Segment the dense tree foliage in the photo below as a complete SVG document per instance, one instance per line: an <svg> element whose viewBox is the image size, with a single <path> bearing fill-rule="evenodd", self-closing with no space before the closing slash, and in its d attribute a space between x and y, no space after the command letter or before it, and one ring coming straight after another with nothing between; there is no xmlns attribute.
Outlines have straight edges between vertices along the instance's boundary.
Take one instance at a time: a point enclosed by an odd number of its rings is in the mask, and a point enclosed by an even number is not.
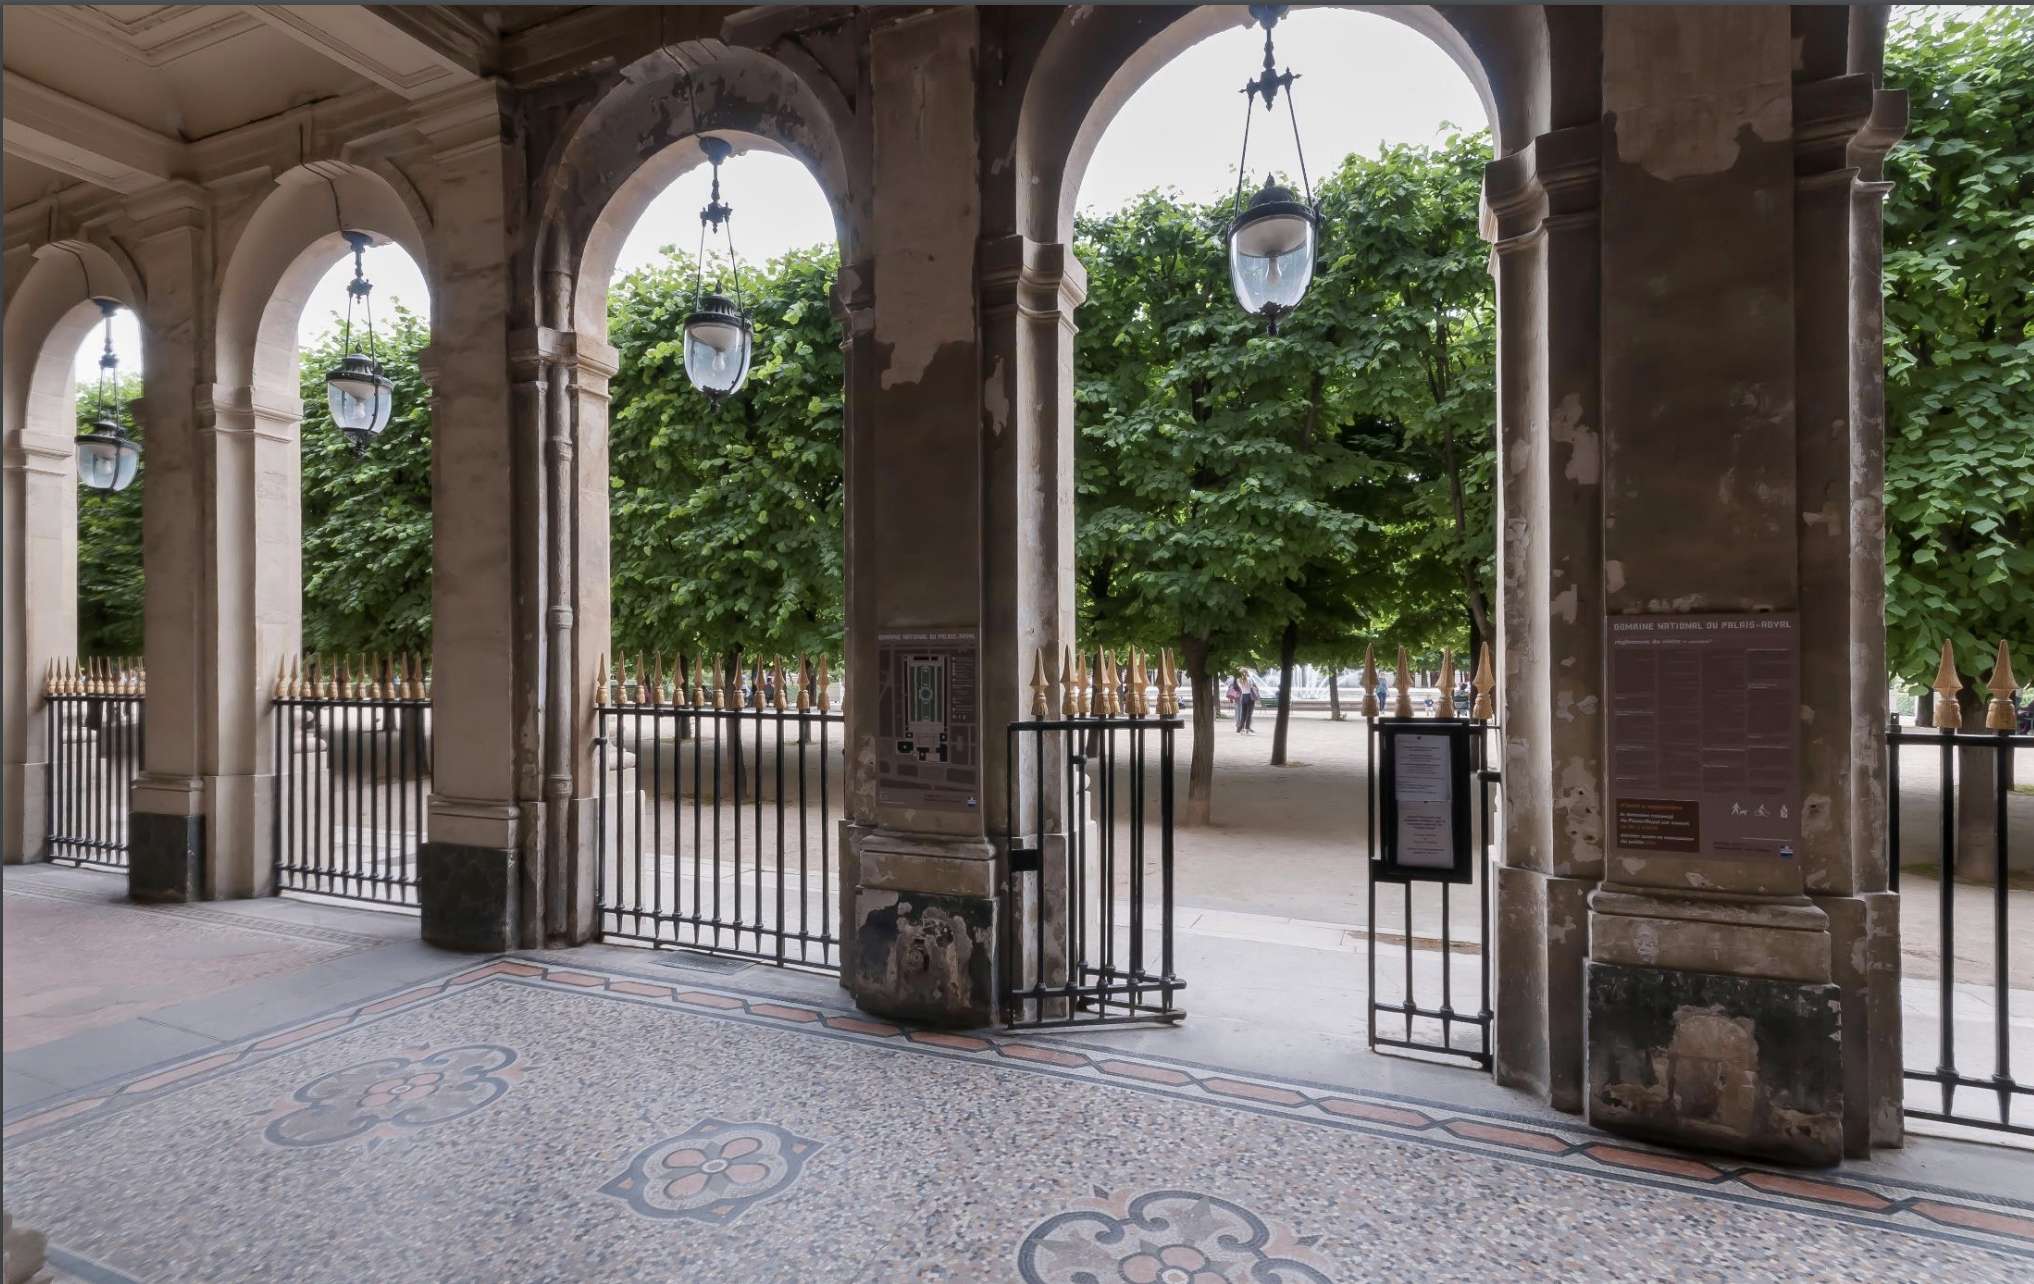
<svg viewBox="0 0 2034 1284"><path fill-rule="evenodd" d="M1908 134L1887 160L1893 187L1886 212L1885 271L1887 354L1886 502L1888 668L1897 677L1920 685L1932 677L1941 643L1951 640L1965 676L1988 672L1997 640L2006 638L2024 664L2034 660L2034 9L1994 7L1976 20L1924 8L1906 11L1889 35L1885 83L1909 91Z"/></svg>
<svg viewBox="0 0 2034 1284"><path fill-rule="evenodd" d="M378 335L377 353L393 385L394 407L390 424L359 454L331 423L324 382L325 373L343 356L340 331L329 332L302 350L301 491L302 498L303 646L313 652L427 652L430 646L432 605L431 425L429 395L417 359L429 339L428 329L410 312L397 306L391 323Z"/></svg>
<svg viewBox="0 0 2034 1284"><path fill-rule="evenodd" d="M753 653L764 656L839 655L842 633L843 361L829 299L837 256L829 249L793 252L743 276L755 329L755 350L749 383L715 410L684 376L682 324L694 301L693 260L675 252L618 282L611 295L610 337L621 357L610 418L611 550L614 643L624 652Z"/></svg>
<svg viewBox="0 0 2034 1284"><path fill-rule="evenodd" d="M143 466L127 489L117 492L96 491L80 485L77 489L78 656L137 655L143 651L143 582L141 506L146 476L146 451L144 442ZM138 375L123 375L108 383L103 406L94 387L79 386L76 399L78 431L86 434L103 414L121 425L128 435L139 442L143 436L132 407L142 393Z"/></svg>
<svg viewBox="0 0 2034 1284"><path fill-rule="evenodd" d="M1287 673L1297 657L1347 665L1367 641L1464 646L1472 619L1486 618L1490 570L1491 288L1474 218L1485 140L1454 137L1439 148L1392 147L1376 158L1352 156L1320 185L1324 253L1307 301L1272 336L1238 309L1230 292L1221 238L1230 202L1192 203L1153 192L1109 216L1078 221L1077 246L1091 281L1077 354L1078 546L1086 634L1100 643L1179 647L1195 685L1197 717L1208 725L1219 673L1275 655ZM1210 815L1211 752L1201 734L1190 776L1189 815Z"/></svg>

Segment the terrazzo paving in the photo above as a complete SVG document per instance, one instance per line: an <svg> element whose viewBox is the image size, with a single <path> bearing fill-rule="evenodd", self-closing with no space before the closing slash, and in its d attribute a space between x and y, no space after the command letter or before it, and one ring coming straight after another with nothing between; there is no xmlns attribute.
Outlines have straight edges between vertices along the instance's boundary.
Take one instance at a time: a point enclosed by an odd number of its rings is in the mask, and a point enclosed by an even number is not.
<svg viewBox="0 0 2034 1284"><path fill-rule="evenodd" d="M608 952L464 962L434 977L14 1110L5 1119L7 1207L20 1223L47 1232L59 1267L103 1280L1017 1280L1055 1284L1262 1284L1367 1279L2020 1280L2034 1277L2034 1209L2027 1190L1973 1192L1892 1179L1876 1164L1819 1174L1680 1155L1620 1143L1577 1124L1252 1075L1064 1038L917 1032L733 977L709 982L659 967L607 967Z"/></svg>

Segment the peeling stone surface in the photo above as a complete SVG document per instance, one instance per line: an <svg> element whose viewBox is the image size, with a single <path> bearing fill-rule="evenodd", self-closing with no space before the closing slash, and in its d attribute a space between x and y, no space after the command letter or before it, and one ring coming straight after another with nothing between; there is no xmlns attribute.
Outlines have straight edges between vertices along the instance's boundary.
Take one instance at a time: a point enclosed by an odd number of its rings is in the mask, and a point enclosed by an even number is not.
<svg viewBox="0 0 2034 1284"><path fill-rule="evenodd" d="M1594 962L1587 966L1588 1118L1596 1126L1672 1144L1722 1149L1807 1164L1835 1164L1844 1154L1839 992L1836 986Z"/></svg>

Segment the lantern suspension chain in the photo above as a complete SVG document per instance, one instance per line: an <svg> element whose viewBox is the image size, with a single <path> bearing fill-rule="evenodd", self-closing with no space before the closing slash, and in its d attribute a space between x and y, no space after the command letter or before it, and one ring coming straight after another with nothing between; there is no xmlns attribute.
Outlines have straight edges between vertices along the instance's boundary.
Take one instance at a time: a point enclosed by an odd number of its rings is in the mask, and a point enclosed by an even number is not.
<svg viewBox="0 0 2034 1284"><path fill-rule="evenodd" d="M99 418L111 418L111 413L108 407L106 385L108 371L118 370L118 358L114 350L112 321L118 306L115 300L103 297L95 300L101 311L104 322L104 346L100 357L96 400Z"/></svg>

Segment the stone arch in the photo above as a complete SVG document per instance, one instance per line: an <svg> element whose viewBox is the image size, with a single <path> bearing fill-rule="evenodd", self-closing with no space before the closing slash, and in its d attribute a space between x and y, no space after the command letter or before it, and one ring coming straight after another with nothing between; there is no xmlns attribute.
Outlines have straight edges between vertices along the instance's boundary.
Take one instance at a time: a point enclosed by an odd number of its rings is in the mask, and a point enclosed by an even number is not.
<svg viewBox="0 0 2034 1284"><path fill-rule="evenodd" d="M1015 231L1038 243L1069 243L1080 180L1099 139L1122 105L1158 70L1184 50L1215 33L1251 21L1244 6L1092 7L1070 9L1047 37L1030 69L1016 126L1013 181ZM1539 5L1486 12L1454 6L1341 6L1386 17L1426 34L1463 71L1482 100L1499 156L1515 152L1548 127L1547 26Z"/></svg>
<svg viewBox="0 0 2034 1284"><path fill-rule="evenodd" d="M593 877L594 711L588 694L610 636L608 385L618 366L607 340L607 290L624 240L651 201L671 182L705 160L697 140L704 133L724 138L741 151L762 150L790 156L806 166L833 207L843 262L858 254L867 195L854 191L850 175L861 173L843 145L843 105L826 101L813 83L770 55L713 41L695 41L659 49L620 69L603 92L560 121L554 144L532 180L531 210L538 226L530 259L517 265L529 283L533 310L512 323L512 379L535 399L530 424L544 435L547 585L544 754L548 848L566 858L547 862L542 877L551 929L581 940L595 929L589 901ZM525 931L535 935L538 915L526 914Z"/></svg>
<svg viewBox="0 0 2034 1284"><path fill-rule="evenodd" d="M537 290L544 325L605 342L605 296L622 243L651 201L673 181L705 161L696 141L704 133L726 138L741 152L760 150L793 157L808 169L833 208L843 263L857 258L863 233L837 116L805 80L766 54L711 42L696 42L644 57L622 71L615 86L571 120L557 155L538 184L537 203L542 215Z"/></svg>
<svg viewBox="0 0 2034 1284"><path fill-rule="evenodd" d="M144 293L126 257L86 240L61 240L38 247L30 268L8 302L4 319L5 537L0 539L0 584L4 584L4 675L5 725L0 731L6 827L0 852L9 863L36 858L42 850L48 747L40 692L42 676L51 660L74 655L77 644L77 580L74 359L79 346L103 317L96 299L112 298L139 316Z"/></svg>
<svg viewBox="0 0 2034 1284"><path fill-rule="evenodd" d="M269 701L278 664L302 649L301 389L297 331L310 291L349 250L340 228L369 232L378 244L398 244L429 276L429 220L406 183L399 186L369 168L336 161L316 161L285 171L257 200L231 239L220 275L213 352L215 382L200 413L212 421L209 502L218 516L215 552L207 573L216 577L219 683L217 755L221 777L244 778L259 797L274 762ZM246 818L245 847L219 851L234 883L257 895L267 892L273 864L270 827L252 822L261 804L236 792L227 802Z"/></svg>

